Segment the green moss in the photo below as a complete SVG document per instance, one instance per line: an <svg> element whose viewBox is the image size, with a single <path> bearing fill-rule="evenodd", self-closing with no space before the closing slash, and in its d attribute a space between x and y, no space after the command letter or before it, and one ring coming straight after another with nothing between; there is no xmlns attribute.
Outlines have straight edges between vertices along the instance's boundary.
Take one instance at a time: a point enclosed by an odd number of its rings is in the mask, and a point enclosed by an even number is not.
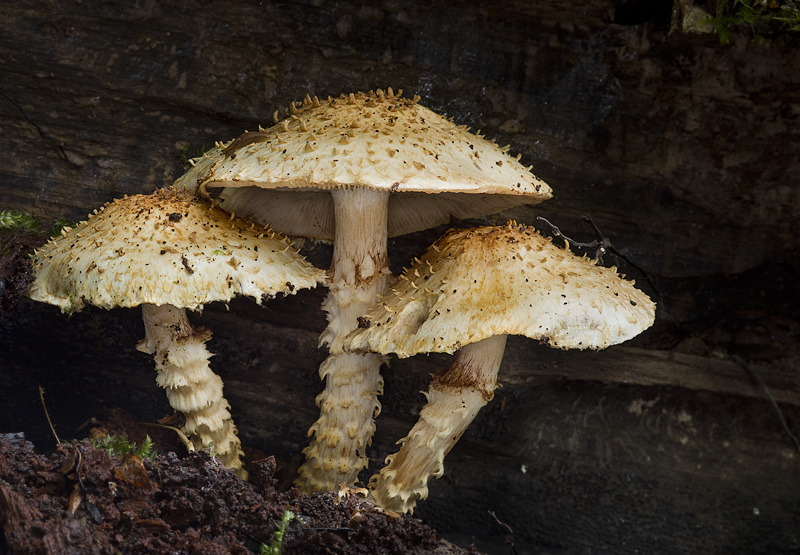
<svg viewBox="0 0 800 555"><path fill-rule="evenodd" d="M211 148L206 145L195 149L193 156L190 152L190 146L188 142L182 141L176 144L176 155L182 166L185 172L192 168L191 160L203 156Z"/></svg>
<svg viewBox="0 0 800 555"><path fill-rule="evenodd" d="M39 224L35 217L29 214L13 210L0 210L0 229L19 230L38 230Z"/></svg>
<svg viewBox="0 0 800 555"><path fill-rule="evenodd" d="M40 225L37 219L33 216L27 213L14 210L0 210L0 229L6 229L14 231L25 230L38 230ZM74 221L59 217L54 220L50 232L50 236L53 237L60 235L61 231L64 227L73 227L76 225Z"/></svg>
<svg viewBox="0 0 800 555"><path fill-rule="evenodd" d="M92 440L93 445L97 448L108 451L112 456L121 457L130 453L134 454L141 458L154 458L156 454L151 437L147 436L141 445L137 446L137 444L120 435L109 435L103 438Z"/></svg>
<svg viewBox="0 0 800 555"><path fill-rule="evenodd" d="M261 544L260 549L260 555L280 555L282 551L282 545L284 536L289 525L297 516L290 510L286 510L273 536L273 541L271 545Z"/></svg>
<svg viewBox="0 0 800 555"><path fill-rule="evenodd" d="M779 35L800 33L800 8L795 0L719 0L716 4L715 15L706 22L717 34L722 45L729 44L734 33L744 33L748 35L755 41L761 43L767 43Z"/></svg>
<svg viewBox="0 0 800 555"><path fill-rule="evenodd" d="M75 227L76 223L66 218L59 217L54 219L50 232L50 236L53 237L59 236L61 233L63 228L68 227Z"/></svg>

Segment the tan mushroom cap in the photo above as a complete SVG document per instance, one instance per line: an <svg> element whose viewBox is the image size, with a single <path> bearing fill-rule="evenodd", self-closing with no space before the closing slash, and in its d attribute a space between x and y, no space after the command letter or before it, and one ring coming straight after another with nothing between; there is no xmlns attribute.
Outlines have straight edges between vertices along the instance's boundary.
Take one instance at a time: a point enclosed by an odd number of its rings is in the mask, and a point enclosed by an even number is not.
<svg viewBox="0 0 800 555"><path fill-rule="evenodd" d="M247 133L206 153L175 185L192 190L198 187L256 187L272 190L226 190L222 195L224 209L266 221L282 232L325 240L333 239L333 209L330 195L322 193L335 188L363 187L397 193L390 199L389 236L398 235L448 222L451 216L466 218L494 213L519 204L538 203L551 197L550 187L507 153L508 147L503 148L419 104L418 97L406 99L389 91L345 95L324 101L307 97L300 107L292 104L287 117L270 128ZM295 217L298 203L308 207L303 218ZM286 195L299 189L305 190L300 197Z"/></svg>
<svg viewBox="0 0 800 555"><path fill-rule="evenodd" d="M655 305L647 296L617 274L615 268L606 268L554 245L534 229L510 222L507 226L477 228L451 232L439 240L401 276L400 280L362 320L365 328L353 332L344 342L348 349L366 349L405 357L424 352L454 352L463 346L497 335L523 335L562 349L599 349L631 339L654 322Z"/></svg>
<svg viewBox="0 0 800 555"><path fill-rule="evenodd" d="M312 287L324 280L324 272L315 268L296 253L289 241L270 229L236 217L188 194L169 189L161 189L150 195L134 195L108 203L88 219L50 242L36 252L33 260L36 277L29 290L29 296L35 300L58 305L65 313L79 310L87 303L106 308L136 306L145 303L195 309L211 301L228 301L236 295L252 296L260 303L263 295L290 293L299 288Z"/></svg>

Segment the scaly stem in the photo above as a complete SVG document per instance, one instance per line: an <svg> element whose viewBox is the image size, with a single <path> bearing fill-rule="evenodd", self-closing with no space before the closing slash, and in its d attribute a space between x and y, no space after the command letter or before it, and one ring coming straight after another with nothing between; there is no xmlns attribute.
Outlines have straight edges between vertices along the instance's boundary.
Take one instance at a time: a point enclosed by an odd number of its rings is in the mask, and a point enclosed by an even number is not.
<svg viewBox="0 0 800 555"><path fill-rule="evenodd" d="M427 403L420 412L420 418L406 437L398 441L403 444L398 452L387 457L385 467L370 479L370 488L375 499L384 508L400 512L412 512L417 500L426 498L428 493L427 483L431 475L439 479L444 473L443 461L447 454L457 442L483 406L490 400L497 385L497 375L504 352L507 336L501 334L464 347L458 353L450 368L434 376L426 396Z"/></svg>
<svg viewBox="0 0 800 555"><path fill-rule="evenodd" d="M210 354L204 345L211 336L209 330L192 328L184 309L169 305L157 306L150 304L142 304L146 336L137 346L138 350L154 355L157 373L156 382L165 389L171 407L183 413L187 419L184 430L193 444L207 447L213 444L216 455L227 467L232 468L244 479L248 476L242 467L240 442L229 411L230 406L223 396L223 384L221 378L210 369L209 360Z"/></svg>
<svg viewBox="0 0 800 555"><path fill-rule="evenodd" d="M365 452L375 430L374 418L381 411L378 397L382 392L383 382L379 371L384 359L380 354L362 352L344 353L342 347L343 338L359 325L358 320L386 289L389 277L387 250L387 221L389 192L362 189L333 190L336 228L329 294L323 304L329 323L320 338L320 344L328 346L330 354L320 367L320 377L325 380L325 389L317 398L321 416L308 432L315 437L304 451L307 460L300 468L295 485L305 493L334 490L341 484L352 485L361 469L367 467L368 459Z"/></svg>

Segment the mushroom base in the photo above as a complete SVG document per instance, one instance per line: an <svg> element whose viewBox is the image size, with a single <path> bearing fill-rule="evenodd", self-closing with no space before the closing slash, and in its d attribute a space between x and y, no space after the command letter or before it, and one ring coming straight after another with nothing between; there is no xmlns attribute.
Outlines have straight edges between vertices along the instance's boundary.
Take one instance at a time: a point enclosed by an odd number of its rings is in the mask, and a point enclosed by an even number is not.
<svg viewBox="0 0 800 555"><path fill-rule="evenodd" d="M192 443L204 447L213 446L215 454L227 467L232 468L245 480L247 476L240 458L243 454L237 432L229 411L230 407L223 395L223 380L211 370L209 364L210 353L204 345L211 336L209 330L192 328L185 310L168 305L159 306L142 304L146 336L137 346L137 350L154 355L157 373L156 381L166 392L171 407L183 413L186 419L184 430Z"/></svg>
<svg viewBox="0 0 800 555"><path fill-rule="evenodd" d="M434 376L429 389L426 393L427 403L420 412L420 418L406 437L398 441L403 445L398 452L386 458L386 465L379 473L371 478L369 486L376 501L384 508L399 512L412 512L417 500L426 498L428 494L427 482L431 476L438 478L444 474L443 459L460 438L482 407L490 401L497 386L497 375L504 351L507 337L503 335L489 338L462 348L450 368Z"/></svg>

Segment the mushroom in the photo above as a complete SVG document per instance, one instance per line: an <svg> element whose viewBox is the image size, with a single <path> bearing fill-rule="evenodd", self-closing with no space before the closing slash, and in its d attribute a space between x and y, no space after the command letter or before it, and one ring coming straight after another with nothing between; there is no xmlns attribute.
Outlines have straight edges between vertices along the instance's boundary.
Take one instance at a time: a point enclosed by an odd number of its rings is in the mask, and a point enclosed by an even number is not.
<svg viewBox="0 0 800 555"><path fill-rule="evenodd" d="M305 492L336 489L340 484L352 485L368 460L364 449L370 444L380 406L382 356L364 351L343 352L342 339L359 325L358 319L386 288L389 281L387 237L431 227L449 221L452 216L463 218L494 213L514 205L540 202L550 197L550 188L499 146L418 104L419 97L408 100L390 90L346 95L324 101L307 97L301 105L291 104L286 117L269 128L247 133L208 152L175 184L189 189L221 187L222 208L268 223L281 232L334 243L333 259L329 272L329 294L323 304L329 323L319 339L331 352L320 368L320 377L326 380L325 390L316 398L322 414L308 433L316 437L304 451L307 459L300 469L296 485Z"/></svg>
<svg viewBox="0 0 800 555"><path fill-rule="evenodd" d="M607 268L558 247L531 228L510 222L506 226L477 228L451 232L439 240L401 276L400 281L361 319L369 325L350 334L345 343L347 349L375 351L382 354L395 353L402 358L421 353L458 351L451 367L433 376L419 420L401 442L400 451L386 458L386 466L370 480L370 488L377 502L386 509L405 512L412 511L417 499L427 497L429 476L442 476L444 458L483 406L492 399L508 334L525 335L551 347L566 349L601 349L634 337L654 322L655 305L647 296L617 274L615 268Z"/></svg>
<svg viewBox="0 0 800 555"><path fill-rule="evenodd" d="M246 478L240 458L242 451L223 391L222 379L209 368L209 353L204 345L211 336L209 330L193 328L185 309L198 310L211 301L228 301L235 295L252 296L260 305L263 296L293 293L299 288L313 287L324 278L324 273L311 265L295 252L290 242L270 229L233 216L185 193L163 188L150 195L135 195L111 202L72 229L66 228L60 236L34 253L35 279L29 289L29 296L35 300L57 305L66 313L78 311L87 303L106 309L141 305L146 335L136 348L155 356L157 383L165 389L171 406L186 415L185 431L194 445L213 446L217 455L224 464Z"/></svg>

